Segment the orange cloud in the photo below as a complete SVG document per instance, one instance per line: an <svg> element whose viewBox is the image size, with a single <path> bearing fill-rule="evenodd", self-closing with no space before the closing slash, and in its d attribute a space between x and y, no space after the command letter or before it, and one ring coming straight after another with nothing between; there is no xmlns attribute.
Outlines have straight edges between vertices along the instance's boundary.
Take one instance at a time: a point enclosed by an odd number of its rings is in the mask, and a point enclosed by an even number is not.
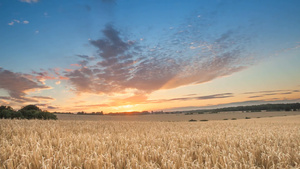
<svg viewBox="0 0 300 169"><path fill-rule="evenodd" d="M65 69L66 72L70 72L74 70L72 69Z"/></svg>
<svg viewBox="0 0 300 169"><path fill-rule="evenodd" d="M79 64L71 64L71 66L81 67L81 65Z"/></svg>

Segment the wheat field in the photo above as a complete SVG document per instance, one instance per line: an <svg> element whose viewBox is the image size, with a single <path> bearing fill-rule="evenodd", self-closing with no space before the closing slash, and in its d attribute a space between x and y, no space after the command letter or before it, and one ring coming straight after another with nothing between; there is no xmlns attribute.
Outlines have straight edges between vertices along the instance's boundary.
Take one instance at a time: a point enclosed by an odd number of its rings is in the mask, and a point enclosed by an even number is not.
<svg viewBox="0 0 300 169"><path fill-rule="evenodd" d="M82 168L161 168L300 168L300 115L291 116L243 120L216 121L198 122L148 122L126 121L85 121L63 120L52 121L30 120L0 120L0 168Z"/></svg>

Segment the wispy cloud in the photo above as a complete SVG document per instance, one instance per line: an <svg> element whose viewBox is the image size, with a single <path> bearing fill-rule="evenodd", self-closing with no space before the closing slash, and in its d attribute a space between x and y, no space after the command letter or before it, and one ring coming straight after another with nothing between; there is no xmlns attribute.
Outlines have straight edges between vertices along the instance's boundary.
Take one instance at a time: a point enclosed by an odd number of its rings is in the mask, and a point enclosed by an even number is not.
<svg viewBox="0 0 300 169"><path fill-rule="evenodd" d="M249 98L258 98L267 96L278 95L288 95L300 92L300 90L268 90L270 91L265 91L251 92L247 92L243 94L251 95L253 95L248 97Z"/></svg>
<svg viewBox="0 0 300 169"><path fill-rule="evenodd" d="M220 99L234 97L233 93L223 93L210 95L191 97L184 97L168 99L150 100L148 99L146 94L144 93L136 93L135 95L122 99L113 99L109 102L105 104L85 105L77 105L77 107L82 107L80 108L89 107L115 107L127 105L138 104L144 104L163 103L177 101L201 100Z"/></svg>
<svg viewBox="0 0 300 169"><path fill-rule="evenodd" d="M54 111L52 110L57 110L60 108L56 106L52 106L47 104L34 104L37 106L43 109L51 110Z"/></svg>
<svg viewBox="0 0 300 169"><path fill-rule="evenodd" d="M38 0L20 0L20 2L31 3L36 3L40 1Z"/></svg>
<svg viewBox="0 0 300 169"><path fill-rule="evenodd" d="M78 57L86 60L90 61L95 59L95 57L86 55L77 55Z"/></svg>
<svg viewBox="0 0 300 169"><path fill-rule="evenodd" d="M23 75L32 80L36 80L43 84L45 84L45 81L48 80L59 80L55 83L59 83L58 81L63 80L68 80L68 78L64 76L60 75L63 73L61 73L59 68L53 68L55 69L43 70L45 69L40 69L40 71L32 71L31 74L25 74Z"/></svg>
<svg viewBox="0 0 300 169"><path fill-rule="evenodd" d="M20 20L14 19L14 20L8 23L8 25L12 26L16 23L17 24L29 24L29 21L27 20L25 20L21 22Z"/></svg>
<svg viewBox="0 0 300 169"><path fill-rule="evenodd" d="M234 97L233 93L219 93L221 94L208 95L204 96L190 97L173 98L171 99L154 100L149 100L146 102L153 103L161 103L173 101L182 101L197 100L201 100L218 99Z"/></svg>

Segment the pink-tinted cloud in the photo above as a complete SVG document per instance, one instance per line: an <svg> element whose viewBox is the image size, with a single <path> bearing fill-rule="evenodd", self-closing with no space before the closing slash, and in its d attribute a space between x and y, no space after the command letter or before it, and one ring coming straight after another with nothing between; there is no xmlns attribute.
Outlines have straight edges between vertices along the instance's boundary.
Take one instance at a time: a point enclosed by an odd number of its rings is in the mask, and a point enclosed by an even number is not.
<svg viewBox="0 0 300 169"><path fill-rule="evenodd" d="M27 78L24 74L11 72L11 71L0 68L0 88L1 88L7 91L10 97L9 99L18 102L25 102L36 101L36 99L28 97L26 97L28 91L33 91L46 89L50 89L51 88L39 82L31 80L32 79Z"/></svg>
<svg viewBox="0 0 300 169"><path fill-rule="evenodd" d="M47 70L41 69L41 71L40 72L36 71L32 71L31 74L24 74L24 76L32 80L37 80L41 82L42 83L44 83L44 81L49 80L67 80L70 78L61 75L60 70L60 68L56 68Z"/></svg>
<svg viewBox="0 0 300 169"><path fill-rule="evenodd" d="M72 69L65 69L66 72L70 72L74 70Z"/></svg>
<svg viewBox="0 0 300 169"><path fill-rule="evenodd" d="M80 67L82 66L79 64L71 64L71 66Z"/></svg>

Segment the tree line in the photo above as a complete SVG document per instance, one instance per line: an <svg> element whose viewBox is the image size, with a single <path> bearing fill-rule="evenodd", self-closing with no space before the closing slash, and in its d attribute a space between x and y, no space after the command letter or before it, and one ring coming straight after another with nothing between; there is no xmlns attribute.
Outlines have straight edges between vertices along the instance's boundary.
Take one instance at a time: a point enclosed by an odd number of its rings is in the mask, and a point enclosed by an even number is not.
<svg viewBox="0 0 300 169"><path fill-rule="evenodd" d="M252 112L259 112L264 110L265 111L295 111L300 110L300 103L291 103L289 104L268 104L256 105L246 106L230 107L214 109L206 110L202 110L205 112L209 111L210 112L214 113L230 111L235 111Z"/></svg>
<svg viewBox="0 0 300 169"><path fill-rule="evenodd" d="M57 120L57 116L54 114L47 111L45 111L41 110L38 106L34 105L28 105L24 107L17 111L12 108L13 107L7 106L0 106L0 119L4 118L5 119L34 119L51 120L49 119Z"/></svg>

